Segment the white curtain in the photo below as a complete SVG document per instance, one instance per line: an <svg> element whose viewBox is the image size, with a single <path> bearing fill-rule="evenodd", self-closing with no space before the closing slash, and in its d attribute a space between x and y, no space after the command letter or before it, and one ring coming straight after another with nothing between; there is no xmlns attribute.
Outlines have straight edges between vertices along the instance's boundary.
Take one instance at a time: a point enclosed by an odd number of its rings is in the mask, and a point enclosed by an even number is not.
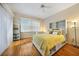
<svg viewBox="0 0 79 59"><path fill-rule="evenodd" d="M6 51L5 50L10 44L12 41L13 35L12 31L13 33L12 28L13 30L12 25L12 18L8 12L7 13L6 9L4 9L0 4L0 54L4 52L2 51Z"/></svg>
<svg viewBox="0 0 79 59"><path fill-rule="evenodd" d="M0 53L1 55L2 45L2 34L1 36L2 30L1 29L2 25L1 14L1 5L0 8Z"/></svg>

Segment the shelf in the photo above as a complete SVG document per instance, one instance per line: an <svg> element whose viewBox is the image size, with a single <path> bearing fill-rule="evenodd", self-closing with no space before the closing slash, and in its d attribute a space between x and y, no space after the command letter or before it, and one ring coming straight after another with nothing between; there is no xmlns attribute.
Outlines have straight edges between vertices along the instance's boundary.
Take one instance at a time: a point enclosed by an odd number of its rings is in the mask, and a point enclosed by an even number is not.
<svg viewBox="0 0 79 59"><path fill-rule="evenodd" d="M12 28L16 30L17 29L18 30L20 28L14 28L16 27Z"/></svg>

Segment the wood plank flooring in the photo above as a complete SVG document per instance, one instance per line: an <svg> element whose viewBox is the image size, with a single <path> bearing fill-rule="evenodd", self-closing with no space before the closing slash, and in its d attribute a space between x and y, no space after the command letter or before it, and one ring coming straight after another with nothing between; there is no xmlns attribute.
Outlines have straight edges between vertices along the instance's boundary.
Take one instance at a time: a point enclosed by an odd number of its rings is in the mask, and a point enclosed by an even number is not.
<svg viewBox="0 0 79 59"><path fill-rule="evenodd" d="M4 52L2 55L3 56L41 56L41 55L32 43L32 38L29 38L25 39L13 42L10 47L6 50ZM58 52L53 55L54 56L79 56L79 48L75 48L75 47L69 44L66 44L65 46L61 48Z"/></svg>
<svg viewBox="0 0 79 59"><path fill-rule="evenodd" d="M20 41L15 41L11 44L9 48L3 52L2 56L28 56L32 55L32 38L25 38L27 39L18 40Z"/></svg>
<svg viewBox="0 0 79 59"><path fill-rule="evenodd" d="M79 56L79 48L77 48L69 44L67 44L58 51L56 51L58 52L53 55L51 56ZM41 56L37 49L36 49L34 45L33 46L32 52L33 51L32 55L35 56Z"/></svg>
<svg viewBox="0 0 79 59"><path fill-rule="evenodd" d="M58 52L53 55L55 56L79 56L79 48L77 48L69 44L67 44L62 48L58 51Z"/></svg>

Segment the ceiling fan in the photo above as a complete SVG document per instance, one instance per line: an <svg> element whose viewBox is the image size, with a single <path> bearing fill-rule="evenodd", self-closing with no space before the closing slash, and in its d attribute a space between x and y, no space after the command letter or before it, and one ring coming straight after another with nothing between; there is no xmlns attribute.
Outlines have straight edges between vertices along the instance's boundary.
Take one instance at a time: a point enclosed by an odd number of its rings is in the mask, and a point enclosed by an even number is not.
<svg viewBox="0 0 79 59"><path fill-rule="evenodd" d="M52 8L49 6L44 4L41 4L40 8L41 8L44 13L47 9Z"/></svg>

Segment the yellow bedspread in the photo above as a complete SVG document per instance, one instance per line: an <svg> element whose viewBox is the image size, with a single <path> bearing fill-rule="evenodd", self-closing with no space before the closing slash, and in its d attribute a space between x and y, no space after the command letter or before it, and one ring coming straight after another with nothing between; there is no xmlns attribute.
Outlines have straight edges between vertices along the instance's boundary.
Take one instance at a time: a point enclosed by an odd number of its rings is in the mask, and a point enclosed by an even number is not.
<svg viewBox="0 0 79 59"><path fill-rule="evenodd" d="M37 40L39 45L41 46L39 47L45 51L44 53L45 55L49 55L50 51L50 49L52 49L57 43L61 43L64 42L64 36L62 35L58 35L46 34L41 34L34 36L37 37L33 39L36 40Z"/></svg>

